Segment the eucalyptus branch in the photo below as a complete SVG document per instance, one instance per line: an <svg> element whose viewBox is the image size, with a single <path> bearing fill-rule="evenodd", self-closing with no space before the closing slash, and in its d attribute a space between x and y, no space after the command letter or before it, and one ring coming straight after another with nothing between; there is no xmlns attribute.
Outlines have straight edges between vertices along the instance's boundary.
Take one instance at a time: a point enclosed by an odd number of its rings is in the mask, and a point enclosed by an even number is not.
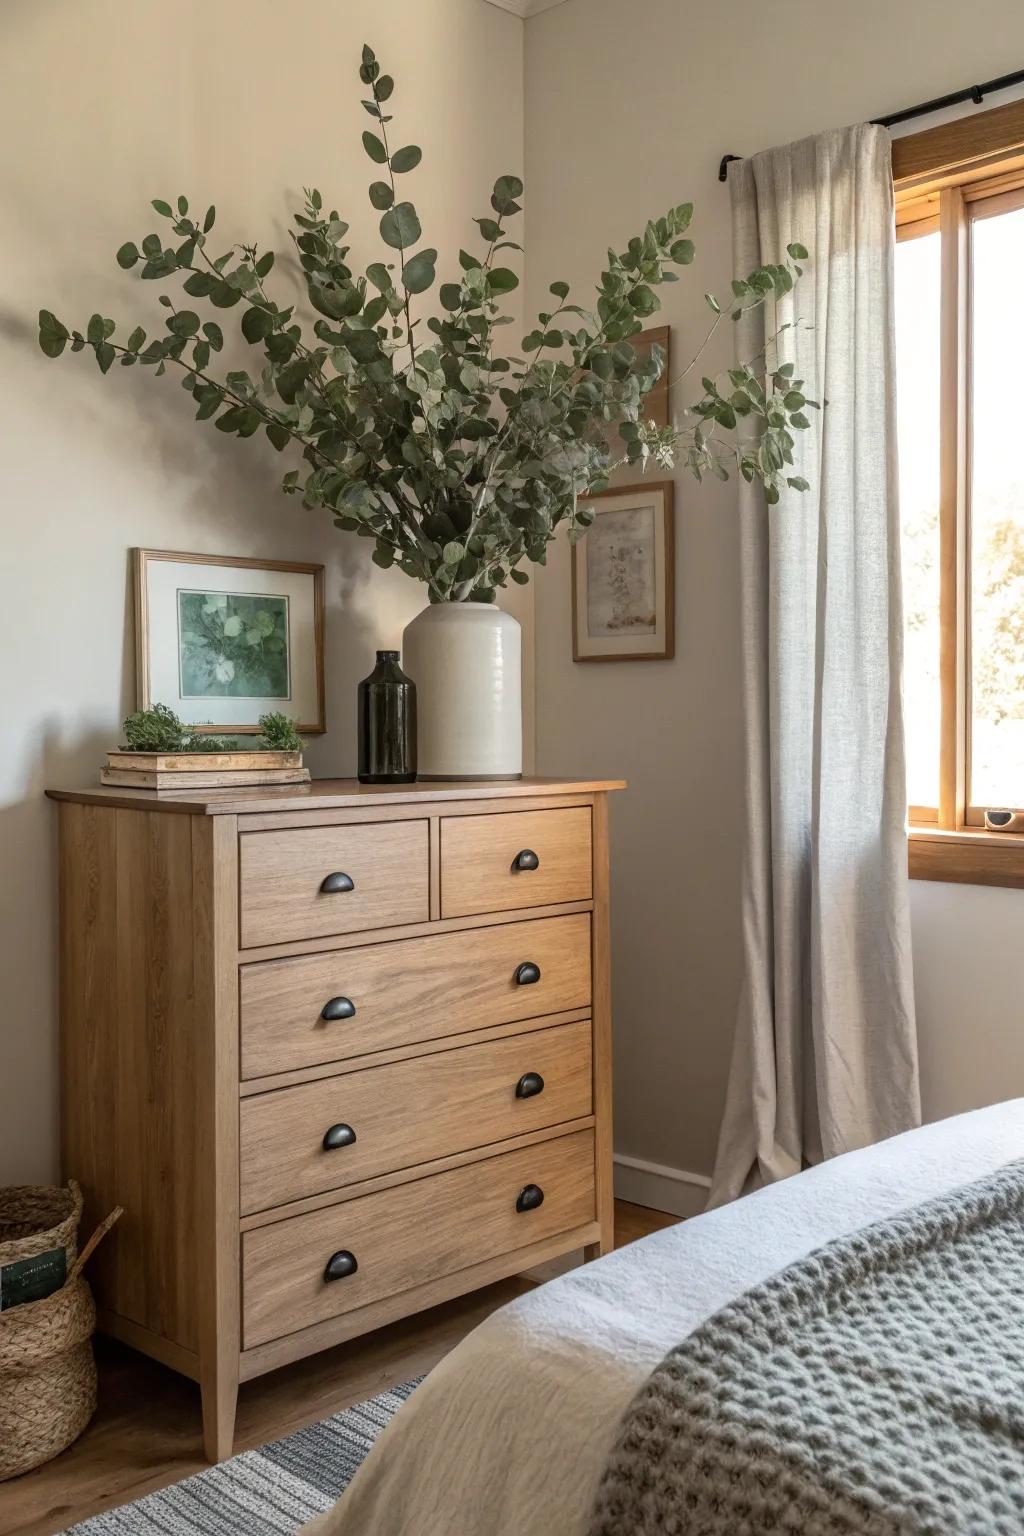
<svg viewBox="0 0 1024 1536"><path fill-rule="evenodd" d="M152 202L181 243L167 246L155 232L119 247L118 265L154 282L179 277L189 299L213 306L209 320L161 295L167 331L151 339L140 325L115 341L115 321L93 314L82 335L44 309L39 316L39 344L49 357L90 348L103 374L114 364L176 365L196 402L196 417L243 439L262 429L276 450L297 442L304 462L283 476L282 489L330 512L339 528L371 537L374 561L425 582L431 601L490 600L505 583L528 581L524 564L545 561L546 547L564 521L577 538L595 515L585 501L621 463L727 476L732 471L762 483L769 501L778 501L782 485L806 486L795 470L798 438L814 405L790 364L768 366L768 352L782 330L764 344L765 373L758 376L756 358L710 380L680 426L660 428L643 419L644 400L663 366L656 353L644 356L630 342L659 308L657 289L693 261L690 204L679 204L648 224L621 252L609 251L592 312L574 302L566 281L549 285L554 301L523 339L522 357L496 355L498 328L510 322L501 300L519 284L515 272L496 261L510 220L521 211L522 180L511 173L497 178L490 197L492 214L478 219L483 257L461 254L456 280L442 283L428 319L417 313L417 299L435 285L437 252L421 245L420 219L412 201L399 199L399 179L420 164L418 145L394 149L385 108L395 87L367 46L358 67L374 129L362 135L367 156L386 176L368 188L383 243L397 253L396 264L377 261L358 274L349 265L348 226L312 187L290 233L313 314L313 337L293 306L280 308L266 289L275 254L244 244L213 260L207 247L216 212L212 206L201 221L190 215L187 197ZM807 251L795 243L784 260L732 281L732 317L791 290ZM232 309L259 366L213 378L210 359L226 346L222 323ZM718 314L675 384L692 372L722 321ZM741 419L758 434L736 442ZM609 444L616 429L625 445L620 455Z"/></svg>

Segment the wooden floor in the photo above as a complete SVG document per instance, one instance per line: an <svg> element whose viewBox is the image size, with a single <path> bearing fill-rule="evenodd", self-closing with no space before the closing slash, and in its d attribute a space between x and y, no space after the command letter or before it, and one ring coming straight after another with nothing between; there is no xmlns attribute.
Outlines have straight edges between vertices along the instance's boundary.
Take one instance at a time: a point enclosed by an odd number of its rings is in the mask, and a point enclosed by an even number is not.
<svg viewBox="0 0 1024 1536"><path fill-rule="evenodd" d="M135 1499L203 1469L198 1386L147 1358L110 1340L98 1339L99 1407L90 1428L67 1452L41 1468L0 1486L0 1532L5 1536L51 1536L77 1521ZM242 1386L234 1448L236 1453L281 1437L427 1371L495 1309L533 1287L524 1279L511 1279L301 1361ZM616 1247L676 1222L676 1216L616 1201Z"/></svg>

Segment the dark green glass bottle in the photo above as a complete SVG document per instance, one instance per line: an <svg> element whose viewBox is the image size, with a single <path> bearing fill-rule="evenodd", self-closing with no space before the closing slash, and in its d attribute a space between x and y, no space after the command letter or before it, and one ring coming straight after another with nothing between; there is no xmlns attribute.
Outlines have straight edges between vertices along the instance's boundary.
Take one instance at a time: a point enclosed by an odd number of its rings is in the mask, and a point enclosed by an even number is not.
<svg viewBox="0 0 1024 1536"><path fill-rule="evenodd" d="M376 653L377 659L374 671L358 684L358 780L364 783L405 783L415 781L417 764L416 690L414 682L400 669L398 651L383 650Z"/></svg>

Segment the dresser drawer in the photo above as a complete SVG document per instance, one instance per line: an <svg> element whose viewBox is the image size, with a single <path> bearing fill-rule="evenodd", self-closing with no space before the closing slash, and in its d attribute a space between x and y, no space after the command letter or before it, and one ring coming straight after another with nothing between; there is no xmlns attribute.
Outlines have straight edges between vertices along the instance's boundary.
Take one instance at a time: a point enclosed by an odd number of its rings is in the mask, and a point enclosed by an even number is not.
<svg viewBox="0 0 1024 1536"><path fill-rule="evenodd" d="M428 823L423 820L245 833L239 837L240 943L245 947L348 933L428 920Z"/></svg>
<svg viewBox="0 0 1024 1536"><path fill-rule="evenodd" d="M524 1019L589 1007L591 992L590 915L583 913L246 965L240 972L241 1073L244 1080L355 1056Z"/></svg>
<svg viewBox="0 0 1024 1536"><path fill-rule="evenodd" d="M242 1265L244 1347L248 1348L448 1275L482 1261L584 1225L595 1218L593 1131L586 1130L510 1152L243 1234ZM330 1281L324 1276L331 1258L350 1254L357 1267ZM520 1211L516 1200L529 1184L543 1190L543 1203ZM341 1258L334 1268L350 1269L351 1260Z"/></svg>
<svg viewBox="0 0 1024 1536"><path fill-rule="evenodd" d="M441 818L441 906L443 918L591 899L592 888L591 813L589 807Z"/></svg>
<svg viewBox="0 0 1024 1536"><path fill-rule="evenodd" d="M264 1210L390 1172L588 1115L592 1106L590 1023L582 1021L492 1042L459 1048L248 1097L240 1104L240 1172L242 1213ZM526 1074L540 1074L544 1089L521 1098L516 1088ZM324 1145L333 1127L335 1146Z"/></svg>

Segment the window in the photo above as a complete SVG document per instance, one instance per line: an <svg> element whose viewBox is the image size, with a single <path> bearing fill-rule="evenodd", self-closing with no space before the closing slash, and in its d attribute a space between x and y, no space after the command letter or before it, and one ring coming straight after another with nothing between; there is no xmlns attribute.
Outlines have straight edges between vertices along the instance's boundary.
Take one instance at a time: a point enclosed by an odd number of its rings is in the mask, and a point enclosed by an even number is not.
<svg viewBox="0 0 1024 1536"><path fill-rule="evenodd" d="M1024 349L1024 313L1014 296L1024 257L1024 102L983 115L1012 131L993 147L979 116L959 138L985 157L968 161L952 152L959 125L948 125L894 144L894 174L897 178L896 337L905 641L904 687L910 827L968 845L977 864L986 808L1024 811L1024 452L1014 406L1016 376ZM1001 869L1012 850L1024 884L1024 836L1013 849L1002 834ZM900 179L900 159L917 173ZM934 878L978 878L936 872Z"/></svg>

